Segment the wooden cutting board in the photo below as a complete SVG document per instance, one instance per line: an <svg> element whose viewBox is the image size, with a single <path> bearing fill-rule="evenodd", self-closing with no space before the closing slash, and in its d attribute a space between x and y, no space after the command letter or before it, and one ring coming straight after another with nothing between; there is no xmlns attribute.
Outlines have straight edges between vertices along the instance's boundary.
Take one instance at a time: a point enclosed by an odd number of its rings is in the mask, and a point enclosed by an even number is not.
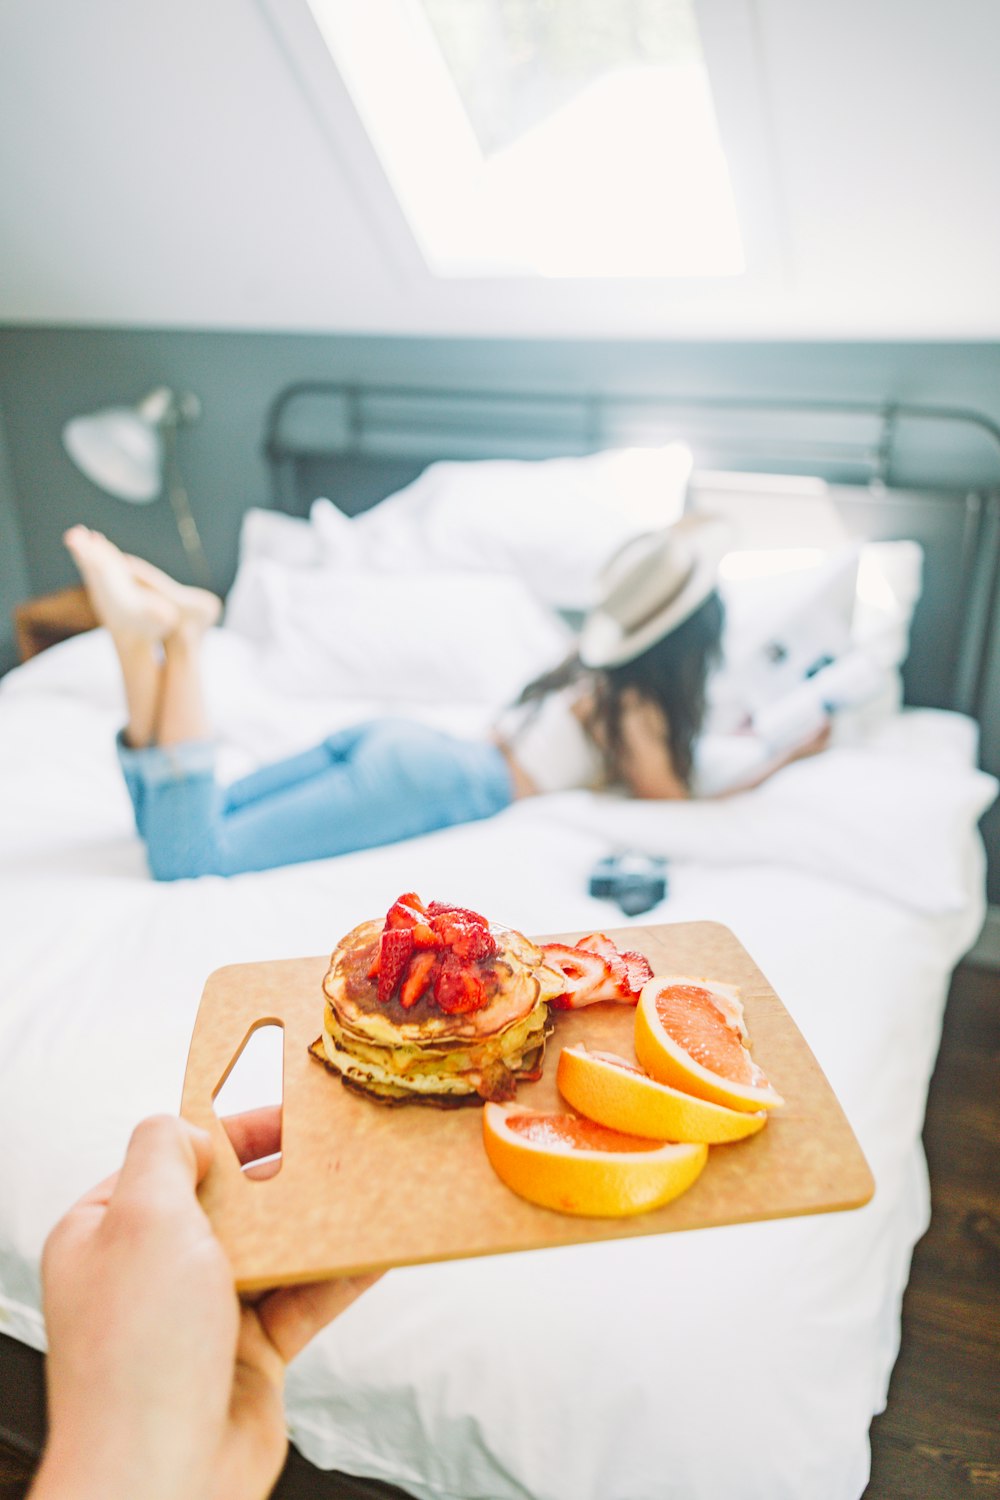
<svg viewBox="0 0 1000 1500"><path fill-rule="evenodd" d="M699 922L611 930L617 945L644 952L657 974L682 973L738 984L755 1057L787 1102L760 1133L740 1143L710 1147L707 1165L692 1189L660 1209L623 1220L579 1218L536 1207L513 1194L493 1172L482 1146L482 1112L476 1107L448 1110L408 1105L390 1108L350 1092L307 1051L321 1030L326 957L235 965L215 971L207 981L194 1029L185 1077L181 1114L214 1134L216 1158L201 1188L201 1200L233 1263L238 1287L245 1290L437 1260L550 1247L860 1207L871 1198L875 1185L859 1145L827 1080L774 990L734 935L719 923ZM257 1181L243 1174L212 1103L251 1032L270 1022L284 1027L282 1158L278 1173ZM567 1110L554 1085L560 1047L580 1041L633 1059L634 1007L605 1002L576 1012L555 1012L542 1080L519 1087L517 1102L532 1110ZM574 943L580 933L543 937Z"/></svg>

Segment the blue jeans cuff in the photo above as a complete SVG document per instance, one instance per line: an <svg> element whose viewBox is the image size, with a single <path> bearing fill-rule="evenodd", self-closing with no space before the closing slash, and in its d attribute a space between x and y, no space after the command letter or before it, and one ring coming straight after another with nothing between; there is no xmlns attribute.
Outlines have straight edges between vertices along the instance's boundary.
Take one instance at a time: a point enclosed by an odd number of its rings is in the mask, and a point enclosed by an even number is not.
<svg viewBox="0 0 1000 1500"><path fill-rule="evenodd" d="M131 782L133 778L150 787L170 782L215 775L216 744L211 741L191 741L169 746L132 747L127 744L122 730L116 739L118 757L127 781Z"/></svg>

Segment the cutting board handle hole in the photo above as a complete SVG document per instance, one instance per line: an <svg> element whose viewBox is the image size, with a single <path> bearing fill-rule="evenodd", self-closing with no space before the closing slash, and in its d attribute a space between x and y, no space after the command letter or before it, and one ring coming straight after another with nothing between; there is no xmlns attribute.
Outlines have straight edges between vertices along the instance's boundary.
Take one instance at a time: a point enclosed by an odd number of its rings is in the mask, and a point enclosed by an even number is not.
<svg viewBox="0 0 1000 1500"><path fill-rule="evenodd" d="M225 1129L236 1156L248 1178L258 1180L274 1176L280 1168L282 1159L283 1078L284 1026L277 1020L265 1018L254 1024L231 1059L213 1093L213 1109Z"/></svg>

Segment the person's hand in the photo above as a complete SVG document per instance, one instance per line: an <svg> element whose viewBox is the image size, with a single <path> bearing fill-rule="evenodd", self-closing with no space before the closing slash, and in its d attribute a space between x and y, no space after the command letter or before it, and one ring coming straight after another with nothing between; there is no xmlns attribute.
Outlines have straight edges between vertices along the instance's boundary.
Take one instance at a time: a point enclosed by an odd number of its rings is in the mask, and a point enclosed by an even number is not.
<svg viewBox="0 0 1000 1500"><path fill-rule="evenodd" d="M47 1368L49 1440L30 1500L97 1500L263 1500L281 1471L287 1447L282 1395L286 1364L313 1336L378 1278L370 1276L274 1290L249 1306L235 1294L232 1268L194 1194L212 1159L209 1135L171 1116L143 1120L134 1133L121 1172L85 1195L51 1232L43 1253L43 1302L49 1341ZM260 1110L225 1122L241 1162L256 1161L279 1148L280 1112Z"/></svg>
<svg viewBox="0 0 1000 1500"><path fill-rule="evenodd" d="M830 746L832 734L832 724L829 720L805 739L767 763L751 777L734 786L714 795L718 799L755 789L779 771L796 761L819 754Z"/></svg>

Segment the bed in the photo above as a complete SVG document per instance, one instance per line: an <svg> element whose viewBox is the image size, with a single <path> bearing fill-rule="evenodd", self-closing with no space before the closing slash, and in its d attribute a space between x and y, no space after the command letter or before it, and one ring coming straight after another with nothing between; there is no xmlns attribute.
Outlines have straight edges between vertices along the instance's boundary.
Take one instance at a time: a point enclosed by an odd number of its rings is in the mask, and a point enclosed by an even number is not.
<svg viewBox="0 0 1000 1500"><path fill-rule="evenodd" d="M6 1342L44 1349L37 1262L46 1231L73 1198L117 1164L136 1118L177 1107L190 1032L205 975L221 964L319 953L406 888L451 895L533 932L622 926L620 910L587 894L588 871L616 847L668 856L669 897L642 921L716 920L732 928L781 995L841 1099L877 1180L873 1202L855 1212L402 1270L388 1275L299 1358L288 1376L291 1440L316 1469L366 1477L421 1500L717 1500L857 1500L868 1480L868 1425L886 1401L911 1250L928 1223L929 1199L920 1134L950 975L983 924L985 855L977 823L998 789L978 767L974 710L995 560L969 541L970 507L956 494L835 487L700 471L687 487L665 445L645 496L636 470L586 449L549 472L585 534L570 547L563 510L532 544L509 516L502 532L482 529L512 471L462 468L484 451L457 453L436 428L426 453L372 442L340 417L358 393L308 391L308 410L268 439L279 483L287 486L290 442L303 460L296 500L245 519L241 565L224 624L207 642L206 675L228 776L372 712L401 712L477 734L518 679L561 646L614 529L645 523L673 483L674 501L744 517L744 553L795 544L820 571L836 517L853 537L922 544L925 589L918 605L903 553L869 576L896 587L893 630L870 628L887 690L846 721L831 750L791 766L755 791L720 800L646 805L582 791L524 800L491 820L328 861L234 878L158 885L148 879L111 747L122 712L110 644L101 631L68 641L13 672L0 685L0 894L6 923L0 962L0 1129L8 1146L0 1173L0 1330ZM362 575L398 623L427 597L428 568L459 590L438 613L428 605L424 658L379 649L379 631L358 620L349 575ZM486 547L491 563L474 582L480 614L518 628L476 633L448 655L463 574ZM566 450L568 438L536 425L510 462L535 513L541 454ZM311 655L299 648L317 625L346 630L352 649ZM453 463L398 499L371 506L441 453ZM969 568L961 620L938 585L956 561ZM244 1103L260 1102L267 1060L243 1073ZM465 649L486 661L471 693ZM619 502L629 475L638 482L632 514ZM735 579L734 613L754 607ZM322 492L343 504L304 510Z"/></svg>

